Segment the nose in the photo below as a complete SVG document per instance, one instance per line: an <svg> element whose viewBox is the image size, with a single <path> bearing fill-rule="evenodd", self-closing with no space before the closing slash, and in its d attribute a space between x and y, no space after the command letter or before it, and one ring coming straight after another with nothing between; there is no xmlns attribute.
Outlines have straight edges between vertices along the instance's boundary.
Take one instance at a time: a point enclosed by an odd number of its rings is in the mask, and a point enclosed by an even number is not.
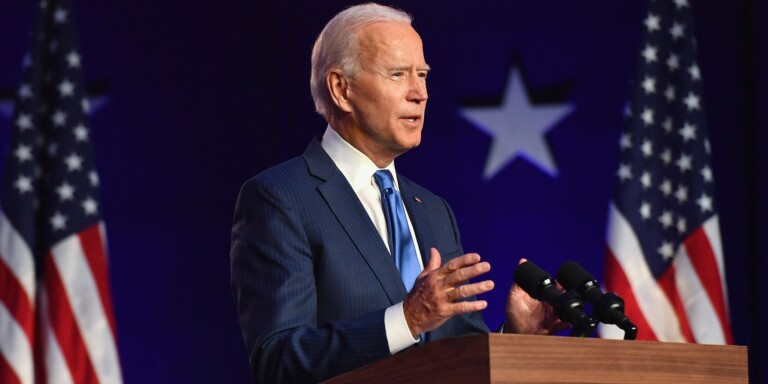
<svg viewBox="0 0 768 384"><path fill-rule="evenodd" d="M412 102L419 103L425 102L428 98L427 88L426 83L426 79L422 77L417 76L413 76L411 79L407 100Z"/></svg>

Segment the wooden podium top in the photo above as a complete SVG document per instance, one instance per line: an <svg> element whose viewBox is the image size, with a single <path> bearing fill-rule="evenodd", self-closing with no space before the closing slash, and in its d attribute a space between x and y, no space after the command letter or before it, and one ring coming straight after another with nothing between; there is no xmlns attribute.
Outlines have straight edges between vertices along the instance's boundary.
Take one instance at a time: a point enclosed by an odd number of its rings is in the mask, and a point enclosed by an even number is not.
<svg viewBox="0 0 768 384"><path fill-rule="evenodd" d="M731 346L595 339L548 336L490 334L444 339L406 350L391 357L337 377L326 382L334 384L345 383L423 383L427 382L454 383L702 383L748 383L747 347Z"/></svg>

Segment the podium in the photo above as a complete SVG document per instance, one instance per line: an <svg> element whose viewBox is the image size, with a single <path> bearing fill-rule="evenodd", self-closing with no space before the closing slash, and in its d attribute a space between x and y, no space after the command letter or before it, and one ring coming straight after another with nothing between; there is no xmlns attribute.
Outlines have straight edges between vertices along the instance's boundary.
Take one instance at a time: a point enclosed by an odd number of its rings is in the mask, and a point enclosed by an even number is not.
<svg viewBox="0 0 768 384"><path fill-rule="evenodd" d="M546 336L499 334L488 334L444 339L409 349L383 360L341 375L324 382L328 384L357 383L439 383L443 384L466 383L685 383L748 383L747 348L742 346L731 346L616 340Z"/></svg>

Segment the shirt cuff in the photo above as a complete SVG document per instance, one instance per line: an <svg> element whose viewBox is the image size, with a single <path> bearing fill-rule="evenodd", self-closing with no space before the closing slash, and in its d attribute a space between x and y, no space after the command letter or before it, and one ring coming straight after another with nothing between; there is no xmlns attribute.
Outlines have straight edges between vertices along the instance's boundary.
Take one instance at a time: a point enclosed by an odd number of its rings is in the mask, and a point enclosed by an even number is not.
<svg viewBox="0 0 768 384"><path fill-rule="evenodd" d="M419 339L414 339L411 333L404 315L403 305L402 301L386 309L384 316L385 328L389 349L391 354L394 354L410 346L419 342Z"/></svg>

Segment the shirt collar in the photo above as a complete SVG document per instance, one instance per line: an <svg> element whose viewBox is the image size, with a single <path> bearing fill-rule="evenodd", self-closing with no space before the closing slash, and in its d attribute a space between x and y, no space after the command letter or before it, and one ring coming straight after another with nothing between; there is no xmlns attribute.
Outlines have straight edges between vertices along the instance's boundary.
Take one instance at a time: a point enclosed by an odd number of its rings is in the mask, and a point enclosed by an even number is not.
<svg viewBox="0 0 768 384"><path fill-rule="evenodd" d="M399 191L394 162L393 160L386 168L378 168L371 159L347 142L329 125L328 125L322 138L321 145L325 150L356 192L357 191L373 183L373 175L377 170L386 169L392 173L394 180L395 188Z"/></svg>

